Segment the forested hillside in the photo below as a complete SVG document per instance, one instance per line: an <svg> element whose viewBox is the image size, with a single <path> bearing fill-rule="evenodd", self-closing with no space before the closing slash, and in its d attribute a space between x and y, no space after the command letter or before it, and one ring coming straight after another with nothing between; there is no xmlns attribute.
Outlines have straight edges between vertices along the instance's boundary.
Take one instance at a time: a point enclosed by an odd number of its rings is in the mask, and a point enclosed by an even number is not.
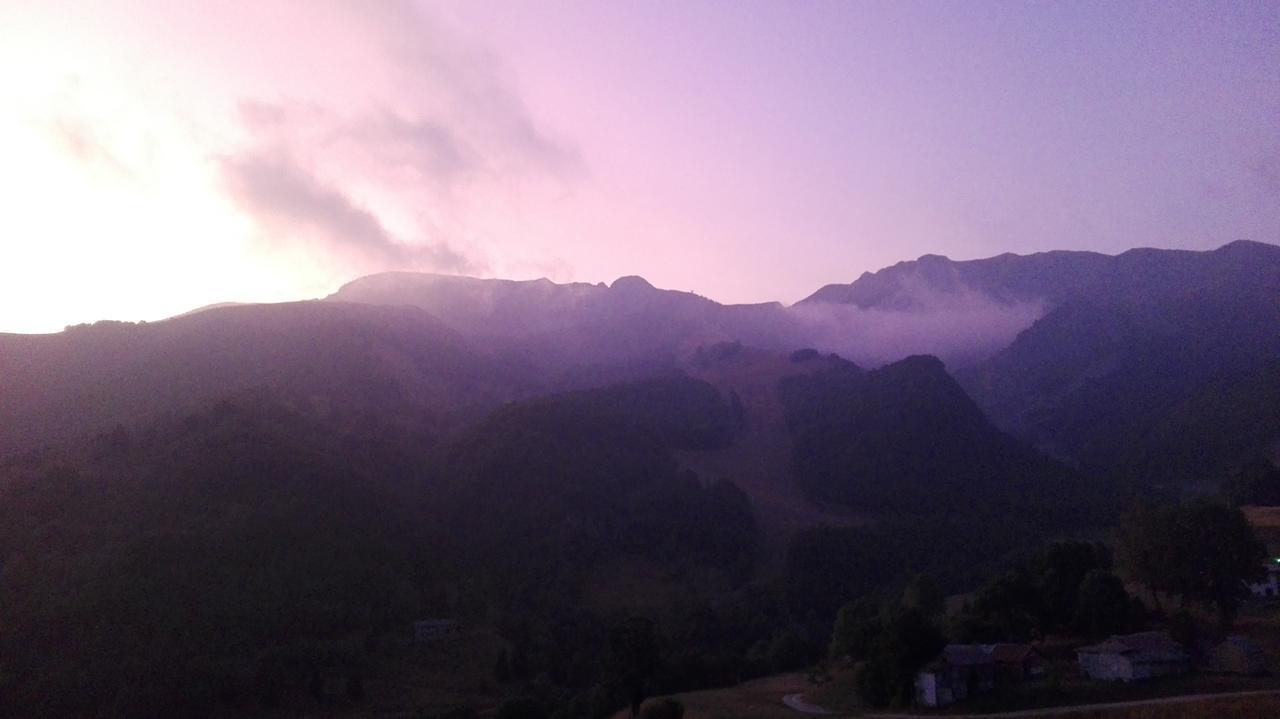
<svg viewBox="0 0 1280 719"><path fill-rule="evenodd" d="M17 716L220 716L452 711L440 692L474 708L508 701L568 719L602 716L633 700L638 660L650 693L719 685L802 666L823 654L837 609L854 599L892 597L925 577L942 592L968 592L1055 538L1105 533L1136 500L1163 500L1193 487L1241 502L1276 496L1274 454L1280 434L1280 313L1271 246L1236 244L1213 253L1037 256L962 263L927 257L803 304L842 302L882 319L929 314L911 299L922 277L936 294L990 292L989 302L1044 302L1044 314L992 355L951 372L939 358L919 354L865 367L806 345L815 316L776 305L728 306L627 278L609 287L389 275L358 281L327 302L217 307L157 323L100 323L50 335L0 335L0 711ZM466 628L455 667L411 640L411 622L439 617ZM417 666L436 666L425 678L405 678Z"/></svg>

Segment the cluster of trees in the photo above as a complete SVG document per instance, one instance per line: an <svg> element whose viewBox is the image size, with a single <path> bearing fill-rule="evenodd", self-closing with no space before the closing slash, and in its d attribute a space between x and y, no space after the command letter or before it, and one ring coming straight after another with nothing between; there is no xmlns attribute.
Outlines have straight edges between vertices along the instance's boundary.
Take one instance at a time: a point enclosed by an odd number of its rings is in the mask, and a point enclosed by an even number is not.
<svg viewBox="0 0 1280 719"><path fill-rule="evenodd" d="M946 614L943 590L927 575L913 573L895 594L869 593L840 607L832 631L828 654L833 661L857 663L856 683L862 700L873 707L910 704L915 676L922 666L937 656L947 640L965 643L990 643L1031 640L1054 631L1094 637L1132 629L1146 619L1142 604L1127 594L1121 581L1111 572L1112 557L1105 545L1067 540L1051 544L987 582L960 611Z"/></svg>
<svg viewBox="0 0 1280 719"><path fill-rule="evenodd" d="M1265 571L1266 549L1257 539L1243 514L1236 508L1208 499L1197 499L1186 503L1155 506L1141 505L1121 522L1117 552L1130 577L1150 588L1157 609L1161 609L1161 594L1177 597L1182 608L1188 601L1215 607L1222 625L1229 626L1234 619L1241 601L1249 592L1244 582L1261 578Z"/></svg>
<svg viewBox="0 0 1280 719"><path fill-rule="evenodd" d="M506 719L593 719L610 714L621 706L628 707L632 717L639 717L641 705L661 680L664 659L661 647L661 639L653 622L645 617L627 617L609 628L595 656L594 684L575 690L547 681L546 676L524 684L524 695L509 701L499 708L497 716ZM502 660L497 669L503 670Z"/></svg>
<svg viewBox="0 0 1280 719"><path fill-rule="evenodd" d="M929 575L948 593L966 592L1021 560L1028 547L1039 546L1049 540L1049 527L1039 521L1040 514L1030 511L997 516L995 512L974 511L965 513L887 516L868 527L817 528L800 532L788 548L786 568L788 592L797 613L813 612L828 624L845 600L904 582L911 572Z"/></svg>
<svg viewBox="0 0 1280 719"><path fill-rule="evenodd" d="M985 642L1032 640L1053 633L1066 633L1090 638L1125 631L1140 625L1146 619L1146 611L1140 600L1130 596L1113 570L1111 552L1105 545L1078 541L1055 542L986 583L962 609L953 632L959 640Z"/></svg>
<svg viewBox="0 0 1280 719"><path fill-rule="evenodd" d="M839 608L827 653L832 660L857 663L856 683L863 702L876 707L909 704L915 673L937 654L947 640L964 643L991 643L1034 640L1052 633L1094 638L1141 629L1151 616L1143 601L1130 594L1114 570L1112 551L1104 544L1079 541L1060 541L1048 545L987 581L957 612L945 613L942 589L925 574L911 575L899 593L868 592ZM1176 596L1182 609L1191 601L1215 607L1224 624L1229 624L1247 591L1245 583L1262 573L1266 553L1239 510L1219 502L1202 499L1155 507L1140 505L1121 524L1117 546L1118 558L1128 577L1149 587L1159 612L1161 595Z"/></svg>
<svg viewBox="0 0 1280 719"><path fill-rule="evenodd" d="M828 653L832 660L859 663L855 681L861 699L872 707L903 706L910 704L916 674L922 666L935 657L946 643L940 622L944 606L941 590L925 575L916 575L908 583L903 591L890 601L868 595L844 605L837 614Z"/></svg>
<svg viewBox="0 0 1280 719"><path fill-rule="evenodd" d="M810 666L823 655L819 639L829 632L830 624L817 636L790 608L784 594L769 586L749 585L709 600L666 607L657 618L632 617L610 622L583 611L524 608L521 614L507 613L497 625L509 648L501 653L494 667L493 678L509 690L528 692L548 716L589 719L630 704L639 695L667 694L716 686L729 686L757 677Z"/></svg>
<svg viewBox="0 0 1280 719"><path fill-rule="evenodd" d="M577 635L560 634L555 638L586 663L578 674L558 675L545 664L548 645L535 636L530 644L527 637L547 631L528 624L503 629L513 648L502 653L495 667L494 677L509 690L521 695L511 702L513 716L540 719L597 719L628 707L640 716L661 719L679 716L683 708L647 698L716 686L730 686L753 678L810 666L821 657L821 649L789 614L780 595L757 587L740 590L714 603L670 610L659 620L634 615L608 623L592 620L579 626Z"/></svg>
<svg viewBox="0 0 1280 719"><path fill-rule="evenodd" d="M1248 505L1273 506L1280 505L1280 469L1265 457L1256 456L1227 472L1221 488L1223 496L1235 506Z"/></svg>

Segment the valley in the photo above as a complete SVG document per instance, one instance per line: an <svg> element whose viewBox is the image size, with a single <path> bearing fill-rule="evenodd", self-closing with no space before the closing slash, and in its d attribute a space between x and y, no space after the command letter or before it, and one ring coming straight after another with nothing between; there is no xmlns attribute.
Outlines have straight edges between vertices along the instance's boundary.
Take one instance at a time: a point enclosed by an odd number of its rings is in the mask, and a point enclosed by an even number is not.
<svg viewBox="0 0 1280 719"><path fill-rule="evenodd" d="M1125 562L1091 558L1099 597L1145 596L1143 614L1101 615L1085 630L1067 608L1011 609L1053 590L1073 603L1088 571L1078 569L1064 590L1042 575L1045 551L1080 552L1079 538L1117 545L1135 507L1213 494L1243 505L1280 496L1275 458L1280 324L1280 247L1238 242L1213 252L1056 253L955 263L931 256L817 292L799 305L730 306L628 277L608 286L486 280L400 273L357 280L323 301L216 307L149 324L100 322L48 335L0 335L0 693L23 713L67 715L105 707L118 714L511 716L525 710L583 719L615 711L641 671L645 694L678 694L692 716L776 716L798 668L849 671L828 647L838 615L856 610L873 636L909 619L951 638L1041 639L1048 630L1080 636L1170 622ZM869 320L933 327L952 298L955 312L1038 309L1005 335L924 337L943 359L914 352L922 344L870 330ZM429 617L463 626L459 636L417 645L408 628ZM954 599L917 617L904 597L923 587ZM830 324L814 325L814 306L842 319L838 354ZM1261 539L1272 540L1267 509L1249 509ZM855 664L880 662L874 640Z"/></svg>

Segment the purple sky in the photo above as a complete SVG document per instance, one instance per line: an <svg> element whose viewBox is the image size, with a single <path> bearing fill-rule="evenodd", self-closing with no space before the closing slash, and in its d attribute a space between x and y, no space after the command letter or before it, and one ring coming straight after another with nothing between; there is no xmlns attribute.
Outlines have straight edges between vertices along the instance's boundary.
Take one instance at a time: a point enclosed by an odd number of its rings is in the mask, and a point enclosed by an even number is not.
<svg viewBox="0 0 1280 719"><path fill-rule="evenodd" d="M964 258L1061 248L1114 252L1135 246L1210 248L1241 238L1280 243L1280 3L1018 3L472 2L443 4L309 2L173 3L112 1L59 9L36 2L0 5L0 157L0 331L46 331L97 318L153 319L221 300L269 301L321 295L357 275L384 269L418 269L479 275L605 282L628 273L724 301L797 300L818 287L928 252Z"/></svg>

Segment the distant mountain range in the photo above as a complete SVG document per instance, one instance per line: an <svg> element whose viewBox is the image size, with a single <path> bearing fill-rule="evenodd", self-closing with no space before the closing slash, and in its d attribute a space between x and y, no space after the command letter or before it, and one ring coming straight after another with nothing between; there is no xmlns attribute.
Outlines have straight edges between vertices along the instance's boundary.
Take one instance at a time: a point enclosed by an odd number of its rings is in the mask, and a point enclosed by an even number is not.
<svg viewBox="0 0 1280 719"><path fill-rule="evenodd" d="M976 292L1003 303L1032 301L1056 305L1073 301L1157 300L1192 293L1214 293L1242 287L1275 289L1275 269L1280 246L1241 240L1207 252L1142 248L1115 255L1076 251L1054 251L1025 255L1007 253L991 258L958 262L938 255L925 255L916 260L901 262L874 273L867 272L850 284L825 286L798 304L823 303L853 304L864 309L907 310L920 307L918 295L923 288L942 296Z"/></svg>
<svg viewBox="0 0 1280 719"><path fill-rule="evenodd" d="M429 274L395 272L363 277L345 285L326 300L387 305L408 305L423 309L455 330L502 353L512 353L543 368L572 368L576 374L591 368L650 368L668 365L700 346L734 340L765 349L788 350L804 345L804 335L782 304L724 305L692 293L657 289L640 277L622 277L611 285L578 283L556 284L545 279L529 281L492 280Z"/></svg>
<svg viewBox="0 0 1280 719"><path fill-rule="evenodd" d="M1135 250L1115 257L1069 251L958 262L931 255L819 291L798 304L725 305L628 277L607 286L390 273L357 279L323 301L212 307L152 323L99 322L48 335L0 335L0 650L0 691L21 715L202 715L214 706L295 701L333 677L369 676L369 687L394 685L403 628L421 617L458 617L501 634L503 653L481 662L582 687L595 683L611 617L662 616L681 649L717 660L679 667L710 684L800 665L741 660L786 644L782 626L805 647L824 647L836 608L851 597L900 587L917 571L960 593L1048 538L1106 530L1136 499L1212 490L1239 468L1274 459L1280 434L1280 247L1235 242L1212 252Z"/></svg>
<svg viewBox="0 0 1280 719"><path fill-rule="evenodd" d="M777 303L726 306L692 293L657 289L639 277L623 277L611 285L498 280L401 272L373 275L352 281L320 303L219 306L150 324L100 323L53 335L0 335L0 452L28 449L113 425L189 408L222 394L264 387L342 406L371 405L386 398L437 415L442 423L516 398L686 370L699 349L730 342L778 354L806 347L837 352L865 367L915 354L938 354L994 424L1071 463L1176 483L1205 479L1246 455L1273 451L1280 422L1267 403L1243 401L1224 406L1214 398L1271 391L1280 357L1280 246L1240 240L1209 252L1139 249L1113 256L1084 252L1052 252L962 261L931 255L863 275L848 285L828 285L790 308ZM1207 437L1206 415L1223 436Z"/></svg>
<svg viewBox="0 0 1280 719"><path fill-rule="evenodd" d="M1076 282L1059 281L1052 292L1046 314L992 357L958 371L958 378L998 425L1057 455L1099 470L1118 472L1141 482L1176 484L1219 479L1224 468L1257 453L1273 454L1280 431L1280 413L1246 398L1253 393L1271 394L1280 378L1274 366L1280 354L1280 247L1240 241L1206 253L1136 250L1111 258L1110 264L1096 267L1093 259L1084 260Z"/></svg>
<svg viewBox="0 0 1280 719"><path fill-rule="evenodd" d="M944 357L966 389L999 426L1065 459L1142 478L1178 483L1211 477L1246 454L1269 451L1280 435L1280 419L1260 403L1219 406L1204 394L1231 394L1237 384L1268 388L1276 382L1274 363L1280 356L1280 246L1239 240L1209 252L1139 249L1112 256L1087 252L1051 252L956 262L933 254L864 275L848 285L828 285L790 308L776 304L722 305L690 293L657 290L640 278L622 278L611 286L500 281L394 273L363 278L345 286L329 299L418 306L466 335L515 347L553 367L669 366L696 347L727 340L774 351L812 345L871 366L923 351ZM1225 436L1201 438L1200 450L1187 452L1185 427L1209 412Z"/></svg>

